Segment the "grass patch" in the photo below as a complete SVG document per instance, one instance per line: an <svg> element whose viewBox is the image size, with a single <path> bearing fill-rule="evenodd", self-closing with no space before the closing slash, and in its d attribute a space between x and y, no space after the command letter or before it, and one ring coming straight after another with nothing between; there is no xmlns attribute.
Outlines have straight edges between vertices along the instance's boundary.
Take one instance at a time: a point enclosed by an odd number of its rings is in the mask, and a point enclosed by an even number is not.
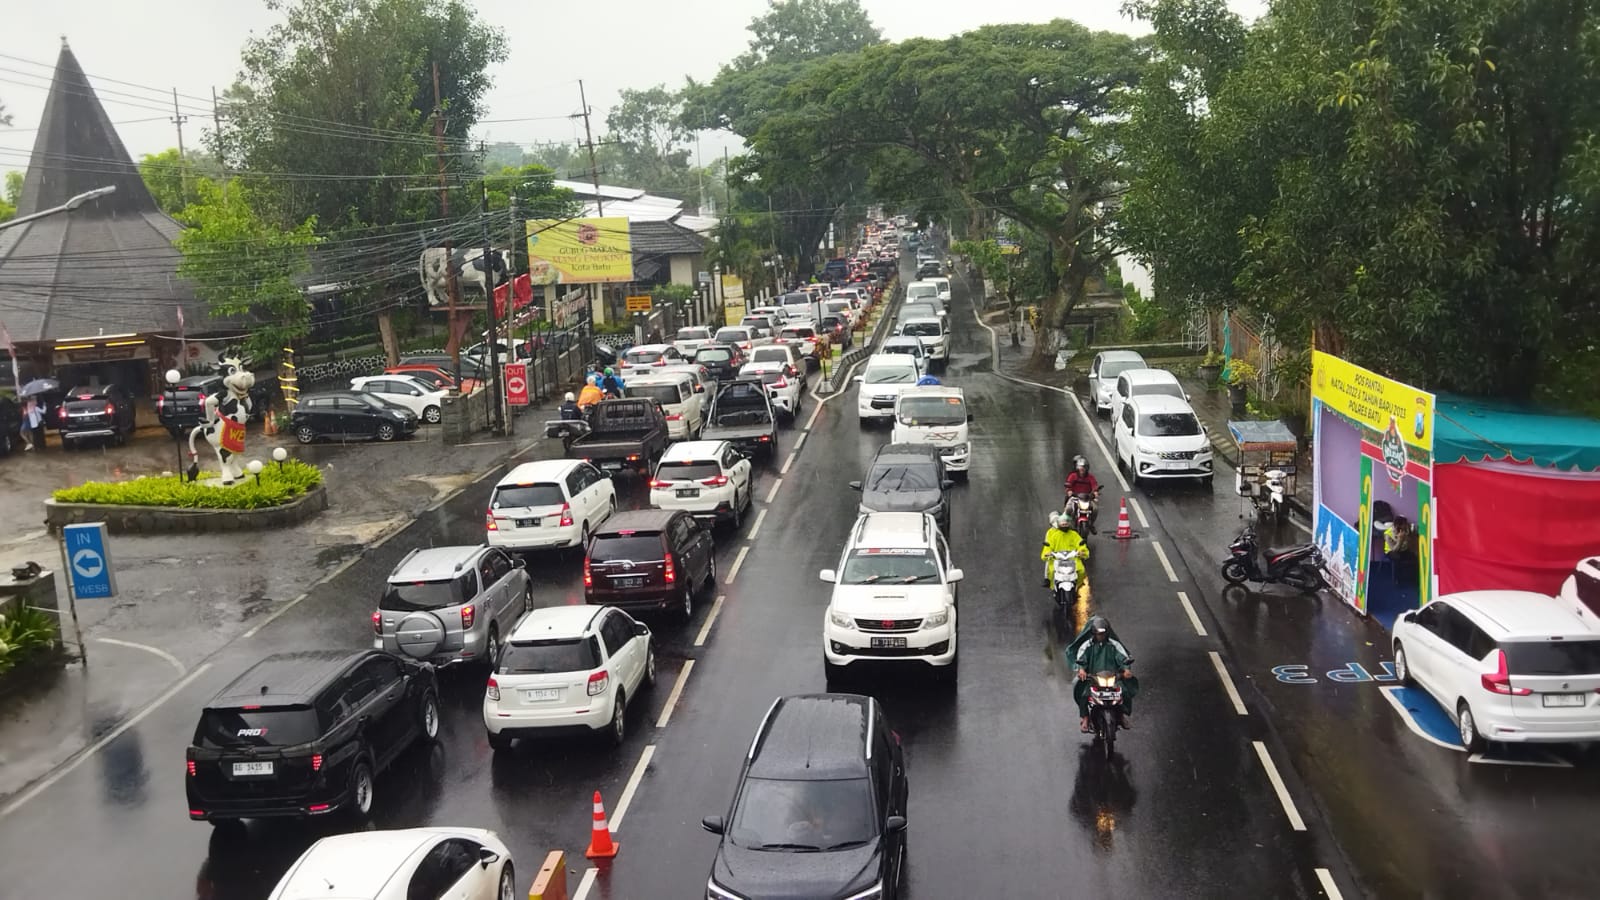
<svg viewBox="0 0 1600 900"><path fill-rule="evenodd" d="M276 462L267 462L258 480L247 473L243 480L230 487L210 486L184 481L180 476L144 477L122 482L89 482L73 487L54 491L53 497L57 502L204 509L260 509L283 505L296 499L322 483L322 473L316 466L291 459L283 464L281 470ZM215 473L203 473L202 477L215 477Z"/></svg>

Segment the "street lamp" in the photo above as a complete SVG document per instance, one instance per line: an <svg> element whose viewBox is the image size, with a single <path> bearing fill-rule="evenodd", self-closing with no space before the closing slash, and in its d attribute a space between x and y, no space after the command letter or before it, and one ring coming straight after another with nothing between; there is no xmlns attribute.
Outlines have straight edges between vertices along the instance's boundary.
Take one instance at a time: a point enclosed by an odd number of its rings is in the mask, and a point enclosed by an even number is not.
<svg viewBox="0 0 1600 900"><path fill-rule="evenodd" d="M276 462L281 474L285 462L288 456L286 449L282 447L276 447L272 452L272 457Z"/></svg>
<svg viewBox="0 0 1600 900"><path fill-rule="evenodd" d="M78 194L71 198L61 205L26 215L17 217L0 224L0 230L13 227L55 214L75 211L89 201L114 193L116 189L116 185L109 185Z"/></svg>
<svg viewBox="0 0 1600 900"><path fill-rule="evenodd" d="M249 474L253 475L258 486L260 483L260 476L263 469L263 463L259 460L252 459L247 463L246 470Z"/></svg>
<svg viewBox="0 0 1600 900"><path fill-rule="evenodd" d="M181 480L183 476L183 458L181 438L182 430L173 425L172 430L174 440L177 465L176 470ZM170 388L175 388L183 376L177 368L167 370L164 374L165 381Z"/></svg>

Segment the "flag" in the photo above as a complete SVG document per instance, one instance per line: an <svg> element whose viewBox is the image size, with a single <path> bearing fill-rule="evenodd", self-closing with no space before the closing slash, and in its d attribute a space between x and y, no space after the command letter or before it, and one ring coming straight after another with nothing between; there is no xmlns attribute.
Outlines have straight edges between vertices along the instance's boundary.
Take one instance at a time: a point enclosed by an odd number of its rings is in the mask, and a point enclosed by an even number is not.
<svg viewBox="0 0 1600 900"><path fill-rule="evenodd" d="M0 322L0 336L3 340L4 346L10 356L14 385L19 392L22 387L17 356L13 341L7 328Z"/></svg>

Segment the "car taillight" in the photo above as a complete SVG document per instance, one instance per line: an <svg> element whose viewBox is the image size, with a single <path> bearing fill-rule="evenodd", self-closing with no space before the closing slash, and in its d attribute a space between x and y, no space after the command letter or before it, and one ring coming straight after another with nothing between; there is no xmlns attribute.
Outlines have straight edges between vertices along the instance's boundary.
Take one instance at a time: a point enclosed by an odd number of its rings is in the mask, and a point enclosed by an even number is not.
<svg viewBox="0 0 1600 900"><path fill-rule="evenodd" d="M104 413L109 416L114 414L115 408L113 404L108 402L104 408Z"/></svg>
<svg viewBox="0 0 1600 900"><path fill-rule="evenodd" d="M664 489L671 486L671 482L659 479L652 479L649 483L649 487L653 489Z"/></svg>
<svg viewBox="0 0 1600 900"><path fill-rule="evenodd" d="M194 778L197 774L197 768L195 760L186 760L187 775Z"/></svg>
<svg viewBox="0 0 1600 900"><path fill-rule="evenodd" d="M497 531L498 529L497 521L492 511L486 511L486 530L491 531Z"/></svg>
<svg viewBox="0 0 1600 900"><path fill-rule="evenodd" d="M591 674L588 679L587 688L587 692L589 696L595 696L604 693L608 687L609 679L609 673L605 670L601 670Z"/></svg>
<svg viewBox="0 0 1600 900"><path fill-rule="evenodd" d="M710 478L702 480L701 483L710 487L718 487L726 485L729 481L727 476L719 474Z"/></svg>
<svg viewBox="0 0 1600 900"><path fill-rule="evenodd" d="M500 697L500 693L498 684L495 678L490 677L487 684L486 691L487 699L499 701Z"/></svg>
<svg viewBox="0 0 1600 900"><path fill-rule="evenodd" d="M68 417L67 409L63 406L58 408L58 418L62 421L66 421Z"/></svg>
<svg viewBox="0 0 1600 900"><path fill-rule="evenodd" d="M563 503L560 511L561 515L559 521L559 525L563 527L573 526L574 522L571 512L570 504Z"/></svg>
<svg viewBox="0 0 1600 900"><path fill-rule="evenodd" d="M591 566L589 558L585 557L583 565L583 583L586 588L592 587L592 579Z"/></svg>
<svg viewBox="0 0 1600 900"><path fill-rule="evenodd" d="M669 552L664 559L664 566L663 573L665 582L669 584L675 583L676 578L675 565Z"/></svg>
<svg viewBox="0 0 1600 900"><path fill-rule="evenodd" d="M683 418L681 414L669 414L665 416L667 421L679 421Z"/></svg>
<svg viewBox="0 0 1600 900"><path fill-rule="evenodd" d="M320 771L323 765L324 759L323 754L313 754L311 758L311 767L313 772Z"/></svg>
<svg viewBox="0 0 1600 900"><path fill-rule="evenodd" d="M375 634L381 634L382 627L381 622L381 614L379 611L375 611L371 617L373 628Z"/></svg>
<svg viewBox="0 0 1600 900"><path fill-rule="evenodd" d="M460 614L461 624L463 629L471 629L475 620L475 606L469 604L462 607Z"/></svg>
<svg viewBox="0 0 1600 900"><path fill-rule="evenodd" d="M771 386L775 389L783 389L788 387L788 381L782 377L773 382Z"/></svg>
<svg viewBox="0 0 1600 900"><path fill-rule="evenodd" d="M1496 694L1514 696L1526 696L1532 693L1531 689L1514 687L1509 684L1509 676L1506 656L1503 650L1496 650L1497 672L1481 674L1481 682L1484 689Z"/></svg>
<svg viewBox="0 0 1600 900"><path fill-rule="evenodd" d="M203 406L208 396L202 392L198 392L196 396L196 401L198 404Z"/></svg>
<svg viewBox="0 0 1600 900"><path fill-rule="evenodd" d="M665 359L659 359L651 365L655 366L663 366L667 365Z"/></svg>
<svg viewBox="0 0 1600 900"><path fill-rule="evenodd" d="M165 396L163 395L158 398L158 412L163 411L165 403Z"/></svg>

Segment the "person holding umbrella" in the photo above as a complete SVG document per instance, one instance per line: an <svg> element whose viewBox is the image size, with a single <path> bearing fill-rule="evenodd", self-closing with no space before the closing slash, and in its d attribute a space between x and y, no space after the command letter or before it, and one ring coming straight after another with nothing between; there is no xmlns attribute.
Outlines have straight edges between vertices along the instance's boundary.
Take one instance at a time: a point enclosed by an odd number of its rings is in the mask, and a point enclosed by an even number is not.
<svg viewBox="0 0 1600 900"><path fill-rule="evenodd" d="M30 397L25 400L25 404L22 413L22 424L21 435L24 441L26 451L32 451L35 447L35 437L36 433L42 445L44 438L43 424L44 414L36 397Z"/></svg>
<svg viewBox="0 0 1600 900"><path fill-rule="evenodd" d="M31 416L25 411L23 415L23 427L34 432L30 445L36 444L42 449L46 443L46 424L51 408L50 403L52 395L59 395L61 388L59 381L53 378L37 378L22 386L18 392L19 399L33 404L38 416Z"/></svg>

